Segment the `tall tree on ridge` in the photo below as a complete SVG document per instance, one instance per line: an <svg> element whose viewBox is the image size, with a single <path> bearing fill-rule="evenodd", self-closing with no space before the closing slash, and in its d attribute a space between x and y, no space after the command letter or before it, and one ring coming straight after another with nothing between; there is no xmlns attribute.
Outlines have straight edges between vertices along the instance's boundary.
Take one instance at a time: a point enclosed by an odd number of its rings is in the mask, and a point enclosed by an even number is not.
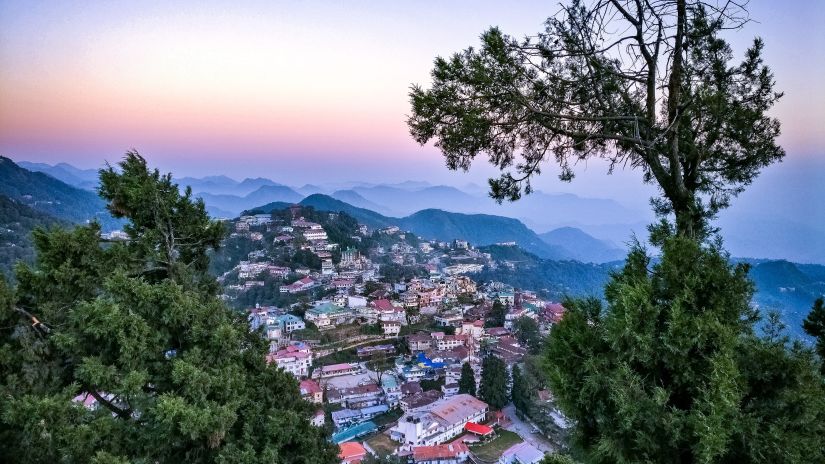
<svg viewBox="0 0 825 464"><path fill-rule="evenodd" d="M708 230L706 222L756 177L761 168L781 159L785 152L775 143L780 131L779 121L766 113L782 94L774 91L774 77L762 60L763 40L756 38L741 63L732 64L732 50L720 34L727 30L740 28L748 21L747 10L737 2L690 0L641 1L637 0L573 0L545 22L545 30L521 41L493 27L482 34L480 49L469 48L446 59L436 58L429 90L414 85L410 94L412 112L408 122L412 136L422 145L434 139L449 168L467 170L476 156L483 153L503 174L490 182L492 198L514 200L532 191L531 178L541 172L544 161L554 158L561 169L561 181L573 179L575 163L593 158L605 158L609 163L609 171L626 166L642 170L644 182L654 182L663 197L653 200L658 214L675 213L678 234L702 238Z"/></svg>

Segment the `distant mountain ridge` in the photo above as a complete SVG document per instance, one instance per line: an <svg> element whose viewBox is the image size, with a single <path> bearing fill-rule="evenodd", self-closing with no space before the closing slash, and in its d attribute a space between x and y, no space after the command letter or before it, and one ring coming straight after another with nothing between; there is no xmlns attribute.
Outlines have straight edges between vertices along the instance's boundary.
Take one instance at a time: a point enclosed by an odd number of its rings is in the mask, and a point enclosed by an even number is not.
<svg viewBox="0 0 825 464"><path fill-rule="evenodd" d="M408 216L399 218L386 216L371 210L355 206L327 195L313 194L301 200L298 204L311 207L322 211L345 212L370 228L381 228L393 225L425 238L446 241L461 239L478 246L490 245L503 242L515 242L524 249L542 258L555 259L573 259L573 254L562 246L547 243L517 219L483 214L466 214L449 212L437 209L425 209ZM268 212L286 207L283 202L276 202L251 209L245 213Z"/></svg>
<svg viewBox="0 0 825 464"><path fill-rule="evenodd" d="M33 172L19 166L8 158L0 157L0 193L20 203L59 219L74 223L84 223L94 220L99 221L104 230L118 229L122 226L123 222L112 217L106 208L105 202L94 192L72 186L42 172Z"/></svg>
<svg viewBox="0 0 825 464"><path fill-rule="evenodd" d="M582 262L592 262L599 263L625 259L626 251L605 240L599 240L579 229L571 227L563 227L538 235L542 240L551 245L561 247L567 250L571 255L572 259Z"/></svg>

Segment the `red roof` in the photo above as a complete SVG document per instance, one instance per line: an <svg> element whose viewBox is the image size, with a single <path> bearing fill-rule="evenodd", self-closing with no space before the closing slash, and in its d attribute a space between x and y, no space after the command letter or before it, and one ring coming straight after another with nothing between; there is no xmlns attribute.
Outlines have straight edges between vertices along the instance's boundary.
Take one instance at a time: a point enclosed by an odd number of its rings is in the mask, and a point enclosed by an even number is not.
<svg viewBox="0 0 825 464"><path fill-rule="evenodd" d="M465 430L472 433L483 436L489 435L489 434L493 433L493 429L490 427L485 425L479 424L472 422L467 422L465 425Z"/></svg>
<svg viewBox="0 0 825 464"><path fill-rule="evenodd" d="M346 442L339 444L340 451L338 457L345 461L351 462L352 461L358 461L366 455L366 450L360 443L356 442Z"/></svg>
<svg viewBox="0 0 825 464"><path fill-rule="evenodd" d="M469 448L462 442L456 441L452 443L432 446L419 446L413 447L413 458L415 462L424 461L428 461L440 459L446 459L455 458L461 454L466 454L469 452Z"/></svg>

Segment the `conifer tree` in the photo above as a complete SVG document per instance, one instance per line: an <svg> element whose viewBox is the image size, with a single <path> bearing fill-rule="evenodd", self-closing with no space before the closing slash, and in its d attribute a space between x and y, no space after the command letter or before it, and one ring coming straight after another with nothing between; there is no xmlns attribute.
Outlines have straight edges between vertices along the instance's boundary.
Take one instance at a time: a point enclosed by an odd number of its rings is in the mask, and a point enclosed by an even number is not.
<svg viewBox="0 0 825 464"><path fill-rule="evenodd" d="M825 298L819 297L813 304L811 311L803 322L803 330L810 336L816 339L815 344L816 350L819 357L821 371L825 376Z"/></svg>
<svg viewBox="0 0 825 464"><path fill-rule="evenodd" d="M460 378L458 384L459 389L458 393L462 394L463 393L474 395L476 395L476 383L473 370L469 362L465 362L462 366Z"/></svg>
<svg viewBox="0 0 825 464"><path fill-rule="evenodd" d="M482 373L479 388L479 397L494 409L502 409L508 402L508 376L507 369L503 361L494 355L487 355L482 362Z"/></svg>
<svg viewBox="0 0 825 464"><path fill-rule="evenodd" d="M779 121L767 113L781 95L774 90L774 76L762 60L763 40L756 38L738 63L722 34L740 28L750 20L742 2L695 0L644 1L612 0L571 0L545 22L545 30L524 39L515 38L494 27L481 34L481 45L435 61L430 88L412 86L410 132L421 145L431 141L443 152L448 168L468 170L478 154L502 171L500 178L490 180L491 196L498 200L515 200L532 191L531 180L542 172L546 163L556 161L563 181L572 180L577 162L601 157L609 162L608 171L629 166L641 171L643 180L655 184L662 196L655 199L657 212L674 214L678 234L700 238L707 232L707 221L755 178L761 168L781 159L785 151L775 143L780 131Z"/></svg>
<svg viewBox="0 0 825 464"><path fill-rule="evenodd" d="M224 234L222 226L208 218L202 201L192 199L190 190L180 193L170 176L149 169L138 153L129 153L119 165L102 171L100 192L114 215L128 220L126 242L101 243L99 226L93 224L72 230L38 231L34 237L38 253L35 265L17 268L18 287L12 291L0 285L0 318L3 322L0 344L0 398L0 461L26 463L55 462L144 463L175 462L198 463L233 462L337 462L335 448L308 420L313 408L299 398L297 382L291 375L265 362L268 345L259 333L250 332L244 316L227 308L216 295L216 282L208 273L208 250L218 247Z"/></svg>
<svg viewBox="0 0 825 464"><path fill-rule="evenodd" d="M546 356L550 386L563 412L575 422L575 446L587 456L586 462L603 463L727 462L750 463L815 462L825 460L825 390L809 350L781 336L757 336L752 325L759 318L750 305L754 285L747 279L747 265L729 265L729 257L713 244L701 244L691 239L672 235L663 239L660 261L655 264L638 245L630 254L623 270L612 278L605 291L606 307L597 299L570 301L564 305L569 311L550 334Z"/></svg>

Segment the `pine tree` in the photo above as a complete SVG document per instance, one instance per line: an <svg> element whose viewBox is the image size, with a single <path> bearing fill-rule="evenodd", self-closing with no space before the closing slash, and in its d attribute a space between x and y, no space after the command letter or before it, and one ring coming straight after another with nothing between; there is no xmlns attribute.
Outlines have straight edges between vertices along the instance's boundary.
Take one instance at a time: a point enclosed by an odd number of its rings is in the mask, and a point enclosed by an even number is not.
<svg viewBox="0 0 825 464"><path fill-rule="evenodd" d="M476 395L476 383L473 370L469 362L463 363L460 378L458 384L459 388L458 393L460 394L464 393L467 394Z"/></svg>
<svg viewBox="0 0 825 464"><path fill-rule="evenodd" d="M489 312L485 321L485 327L500 327L504 326L505 321L505 317L507 313L507 306L502 303L498 300L495 300Z"/></svg>
<svg viewBox="0 0 825 464"><path fill-rule="evenodd" d="M489 404L492 409L502 409L508 402L508 375L506 367L503 361L494 355L487 355L482 362L482 370L481 381L479 387L479 395L482 400Z"/></svg>
<svg viewBox="0 0 825 464"><path fill-rule="evenodd" d="M816 350L818 354L820 363L820 368L823 375L825 375L825 299L821 297L815 301L811 311L803 322L803 329L807 334L816 339Z"/></svg>
<svg viewBox="0 0 825 464"><path fill-rule="evenodd" d="M541 342L542 342L538 324L534 318L524 316L515 320L513 324L513 330L514 334L521 344L529 349L531 353L535 354L539 352L541 347Z"/></svg>
<svg viewBox="0 0 825 464"><path fill-rule="evenodd" d="M1 352L0 461L27 463L52 462L176 462L199 463L226 462L337 462L335 447L307 420L314 409L300 398L296 380L289 374L265 362L268 345L259 334L250 332L243 316L227 308L216 295L217 283L208 273L208 250L217 248L224 233L221 225L208 219L202 202L193 200L188 189L182 195L169 176L150 170L138 153L129 153L120 166L102 171L100 191L115 216L129 219L127 242L101 243L99 226L93 224L72 230L38 231L34 236L38 253L36 264L17 268L18 287L12 292L0 285ZM85 399L96 407L88 408L78 401Z"/></svg>
<svg viewBox="0 0 825 464"><path fill-rule="evenodd" d="M530 393L526 389L525 381L518 366L514 365L512 368L512 382L511 395L513 404L517 410L523 413L527 413L530 405Z"/></svg>
<svg viewBox="0 0 825 464"><path fill-rule="evenodd" d="M654 199L658 213L674 213L678 234L699 238L707 232L707 219L723 208L755 178L761 168L782 159L785 151L776 144L781 125L768 112L782 94L775 92L773 75L762 59L763 40L756 38L740 62L734 62L732 50L722 36L728 30L741 28L748 20L748 13L741 2L708 2L703 0L641 1L597 1L571 0L545 22L545 30L521 40L492 27L481 35L481 45L435 61L430 89L412 86L409 126L414 139L422 144L432 141L443 152L448 168L467 170L479 154L502 172L498 179L490 179L491 195L498 200L515 200L532 191L531 181L549 160L559 165L563 182L573 179L575 163L591 158L607 158L610 172L621 166L640 170L644 181L656 184L662 197Z"/></svg>
<svg viewBox="0 0 825 464"><path fill-rule="evenodd" d="M633 249L622 271L614 276L606 288L606 308L600 300L568 301L566 317L551 331L546 357L550 386L563 412L576 423L575 444L593 463L668 462L692 463L699 462L818 462L825 459L825 391L809 350L791 344L783 337L759 337L752 328L757 316L750 306L754 286L747 278L747 265L730 265L728 257L714 245L703 245L685 237L671 236L663 240L661 260L654 264L640 246Z"/></svg>

